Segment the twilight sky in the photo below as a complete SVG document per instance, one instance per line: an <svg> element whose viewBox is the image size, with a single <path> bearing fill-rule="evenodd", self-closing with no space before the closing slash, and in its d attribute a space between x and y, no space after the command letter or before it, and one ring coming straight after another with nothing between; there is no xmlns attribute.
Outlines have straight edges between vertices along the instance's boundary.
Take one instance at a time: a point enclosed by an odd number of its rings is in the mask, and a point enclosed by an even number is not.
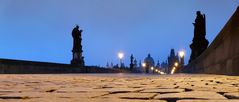
<svg viewBox="0 0 239 102"><path fill-rule="evenodd" d="M0 0L0 58L18 59L49 62L66 63L70 63L72 56L71 50L72 48L72 40L71 31L77 23L83 30L83 54L85 58L86 65L96 65L105 66L107 62L118 63L117 53L121 51L125 53L124 61L128 67L130 54L133 53L137 60L143 60L150 52L155 61L159 60L160 62L165 61L171 48L174 48L176 51L181 50L186 50L186 61L187 63L190 56L190 51L189 44L191 44L193 36L193 23L196 16L195 14L197 9L206 14L207 20L207 39L211 43L221 29L236 9L239 4L239 0Z"/></svg>

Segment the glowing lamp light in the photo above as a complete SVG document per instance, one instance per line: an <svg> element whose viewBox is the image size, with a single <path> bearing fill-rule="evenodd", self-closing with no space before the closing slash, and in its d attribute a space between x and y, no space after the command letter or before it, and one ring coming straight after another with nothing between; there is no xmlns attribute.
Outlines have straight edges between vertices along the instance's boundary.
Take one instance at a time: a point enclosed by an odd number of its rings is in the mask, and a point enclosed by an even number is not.
<svg viewBox="0 0 239 102"><path fill-rule="evenodd" d="M185 56L185 52L183 51L179 51L179 55L181 58Z"/></svg>
<svg viewBox="0 0 239 102"><path fill-rule="evenodd" d="M118 54L119 59L122 59L124 57L124 53L120 52Z"/></svg>
<svg viewBox="0 0 239 102"><path fill-rule="evenodd" d="M145 67L146 67L146 63L142 63L142 66Z"/></svg>
<svg viewBox="0 0 239 102"><path fill-rule="evenodd" d="M174 68L172 69L170 74L174 74L176 69L176 67L172 67Z"/></svg>
<svg viewBox="0 0 239 102"><path fill-rule="evenodd" d="M151 67L151 70L154 70L154 67Z"/></svg>
<svg viewBox="0 0 239 102"><path fill-rule="evenodd" d="M162 73L162 75L166 73L162 72L160 72L161 75Z"/></svg>
<svg viewBox="0 0 239 102"><path fill-rule="evenodd" d="M179 64L177 63L179 62L176 62L174 64L176 68Z"/></svg>

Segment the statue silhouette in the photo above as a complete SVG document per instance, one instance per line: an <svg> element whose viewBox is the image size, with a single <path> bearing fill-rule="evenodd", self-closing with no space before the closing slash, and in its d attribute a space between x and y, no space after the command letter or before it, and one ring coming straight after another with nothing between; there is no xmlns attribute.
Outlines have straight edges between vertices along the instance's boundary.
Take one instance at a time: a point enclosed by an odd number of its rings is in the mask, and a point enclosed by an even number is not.
<svg viewBox="0 0 239 102"><path fill-rule="evenodd" d="M197 11L197 16L195 20L195 23L193 23L194 27L194 34L193 43L190 45L191 51L192 52L190 58L189 63L195 59L202 54L205 49L207 48L209 43L207 39L205 38L206 34L206 19L205 14L202 15L200 11Z"/></svg>
<svg viewBox="0 0 239 102"><path fill-rule="evenodd" d="M130 59L130 70L132 73L134 66L134 62L133 64L134 59L133 54L131 54Z"/></svg>
<svg viewBox="0 0 239 102"><path fill-rule="evenodd" d="M82 52L83 52L81 43L82 39L81 34L83 31L78 29L80 28L79 27L77 24L76 26L72 31L73 43L73 47L72 51L73 55L73 59L71 60L71 64L73 65L84 66L84 57L82 56Z"/></svg>

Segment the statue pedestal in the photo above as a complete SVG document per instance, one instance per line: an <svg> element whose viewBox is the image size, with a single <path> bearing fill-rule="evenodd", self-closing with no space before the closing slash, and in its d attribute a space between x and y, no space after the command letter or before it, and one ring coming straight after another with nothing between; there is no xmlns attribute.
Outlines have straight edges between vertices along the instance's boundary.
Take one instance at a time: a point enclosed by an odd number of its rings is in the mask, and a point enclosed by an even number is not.
<svg viewBox="0 0 239 102"><path fill-rule="evenodd" d="M71 60L71 65L80 66L84 66L84 64L82 60Z"/></svg>
<svg viewBox="0 0 239 102"><path fill-rule="evenodd" d="M80 56L82 55L76 52L74 53L73 51L73 59L71 61L72 66L73 65L80 66L84 66L84 57Z"/></svg>

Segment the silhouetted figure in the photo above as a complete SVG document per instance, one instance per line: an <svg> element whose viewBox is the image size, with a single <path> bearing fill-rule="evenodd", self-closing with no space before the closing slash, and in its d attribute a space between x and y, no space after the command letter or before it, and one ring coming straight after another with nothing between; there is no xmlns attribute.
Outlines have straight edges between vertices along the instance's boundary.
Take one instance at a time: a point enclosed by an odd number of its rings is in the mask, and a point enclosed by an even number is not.
<svg viewBox="0 0 239 102"><path fill-rule="evenodd" d="M193 23L194 27L194 36L192 44L190 46L191 50L191 54L190 58L189 63L195 59L202 54L205 49L207 48L209 43L207 39L205 38L206 34L206 19L205 14L202 15L200 11L197 11L197 16L195 20L195 23Z"/></svg>
<svg viewBox="0 0 239 102"><path fill-rule="evenodd" d="M82 39L81 35L82 31L83 30L79 30L79 26L78 25L73 29L72 33L73 41L73 47L72 51L73 55L73 59L71 60L71 64L74 65L80 66L84 66L84 57L82 56L82 52L83 52L81 43Z"/></svg>
<svg viewBox="0 0 239 102"><path fill-rule="evenodd" d="M130 61L130 70L132 73L134 66L134 61L133 63L134 59L133 54L131 54Z"/></svg>

